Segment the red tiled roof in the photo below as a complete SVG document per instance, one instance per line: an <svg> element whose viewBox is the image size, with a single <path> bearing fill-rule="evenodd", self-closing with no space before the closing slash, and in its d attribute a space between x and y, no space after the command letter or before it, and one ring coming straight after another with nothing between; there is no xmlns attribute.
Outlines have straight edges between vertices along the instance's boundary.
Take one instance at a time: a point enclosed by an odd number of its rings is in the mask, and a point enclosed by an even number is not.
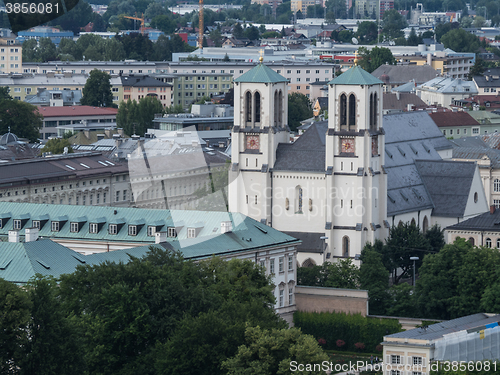
<svg viewBox="0 0 500 375"><path fill-rule="evenodd" d="M429 114L432 119L438 127L457 126L475 126L480 124L466 112L461 111L459 112L438 112Z"/></svg>
<svg viewBox="0 0 500 375"><path fill-rule="evenodd" d="M89 116L116 115L119 109L113 108L100 107L84 106L59 106L55 107L37 107L40 114L45 117L54 117L81 116Z"/></svg>

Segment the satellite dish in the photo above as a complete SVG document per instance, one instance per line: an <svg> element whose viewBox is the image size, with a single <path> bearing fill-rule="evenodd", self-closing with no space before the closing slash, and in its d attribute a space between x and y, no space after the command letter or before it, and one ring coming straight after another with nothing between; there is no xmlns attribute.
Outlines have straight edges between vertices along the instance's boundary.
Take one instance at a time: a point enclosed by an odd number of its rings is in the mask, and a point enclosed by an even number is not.
<svg viewBox="0 0 500 375"><path fill-rule="evenodd" d="M352 43L356 45L359 43L357 39L358 38L353 37L352 39Z"/></svg>

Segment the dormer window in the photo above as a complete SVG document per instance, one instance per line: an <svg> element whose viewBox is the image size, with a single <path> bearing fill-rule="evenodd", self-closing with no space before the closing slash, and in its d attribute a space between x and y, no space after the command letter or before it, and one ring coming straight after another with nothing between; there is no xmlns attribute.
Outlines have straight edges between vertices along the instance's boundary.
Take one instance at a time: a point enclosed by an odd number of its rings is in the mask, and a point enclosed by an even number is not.
<svg viewBox="0 0 500 375"><path fill-rule="evenodd" d="M171 238L177 237L177 232L175 227L169 227L167 230L167 236Z"/></svg>
<svg viewBox="0 0 500 375"><path fill-rule="evenodd" d="M32 226L35 228L40 229L41 225L40 220L35 220L32 222ZM1 227L1 219L0 221L0 229Z"/></svg>
<svg viewBox="0 0 500 375"><path fill-rule="evenodd" d="M21 220L17 219L16 218L13 222L13 229L16 230L20 230L22 229L22 225Z"/></svg>
<svg viewBox="0 0 500 375"><path fill-rule="evenodd" d="M194 228L188 228L187 235L188 238L195 238L196 236L196 229Z"/></svg>
<svg viewBox="0 0 500 375"><path fill-rule="evenodd" d="M78 233L80 228L79 227L79 223L75 222L71 222L70 225L70 232L73 233Z"/></svg>
<svg viewBox="0 0 500 375"><path fill-rule="evenodd" d="M99 232L99 224L95 223L90 223L89 226L89 233L95 234Z"/></svg>
<svg viewBox="0 0 500 375"><path fill-rule="evenodd" d="M129 225L128 228L128 235L132 236L136 236L137 234L137 226L135 225Z"/></svg>
<svg viewBox="0 0 500 375"><path fill-rule="evenodd" d="M51 224L51 231L55 232L59 232L60 228L60 223L57 221L52 221Z"/></svg>
<svg viewBox="0 0 500 375"><path fill-rule="evenodd" d="M156 227L154 226L148 226L147 229L147 235L150 236L155 236L156 231Z"/></svg>
<svg viewBox="0 0 500 375"><path fill-rule="evenodd" d="M109 224L108 230L109 234L114 235L116 235L118 232L118 228L117 224Z"/></svg>

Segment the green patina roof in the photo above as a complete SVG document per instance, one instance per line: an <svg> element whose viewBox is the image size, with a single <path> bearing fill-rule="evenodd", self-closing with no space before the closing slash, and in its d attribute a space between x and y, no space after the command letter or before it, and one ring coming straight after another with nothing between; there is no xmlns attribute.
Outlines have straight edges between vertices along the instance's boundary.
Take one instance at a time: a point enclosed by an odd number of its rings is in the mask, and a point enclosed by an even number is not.
<svg viewBox="0 0 500 375"><path fill-rule="evenodd" d="M371 74L367 72L359 66L356 65L340 75L329 82L329 84L344 85L368 85L383 84L383 82Z"/></svg>
<svg viewBox="0 0 500 375"><path fill-rule="evenodd" d="M249 71L241 75L241 76L234 80L234 82L260 83L268 83L285 82L289 82L286 78L276 72L264 64L260 63Z"/></svg>

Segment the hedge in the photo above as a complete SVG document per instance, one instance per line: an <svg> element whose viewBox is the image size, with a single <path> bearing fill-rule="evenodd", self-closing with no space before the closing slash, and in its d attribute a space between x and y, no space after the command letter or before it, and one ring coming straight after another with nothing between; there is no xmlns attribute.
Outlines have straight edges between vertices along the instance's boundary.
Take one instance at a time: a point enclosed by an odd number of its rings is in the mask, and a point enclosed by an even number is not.
<svg viewBox="0 0 500 375"><path fill-rule="evenodd" d="M354 344L362 342L365 346L364 352L376 352L376 348L383 340L384 336L402 331L400 323L395 319L366 318L359 314L351 315L343 313L317 313L295 312L294 317L294 323L296 327L301 328L303 333L312 335L317 339L323 338L327 342L322 346L326 349L348 351L359 351ZM340 339L346 344L338 348L337 342Z"/></svg>

